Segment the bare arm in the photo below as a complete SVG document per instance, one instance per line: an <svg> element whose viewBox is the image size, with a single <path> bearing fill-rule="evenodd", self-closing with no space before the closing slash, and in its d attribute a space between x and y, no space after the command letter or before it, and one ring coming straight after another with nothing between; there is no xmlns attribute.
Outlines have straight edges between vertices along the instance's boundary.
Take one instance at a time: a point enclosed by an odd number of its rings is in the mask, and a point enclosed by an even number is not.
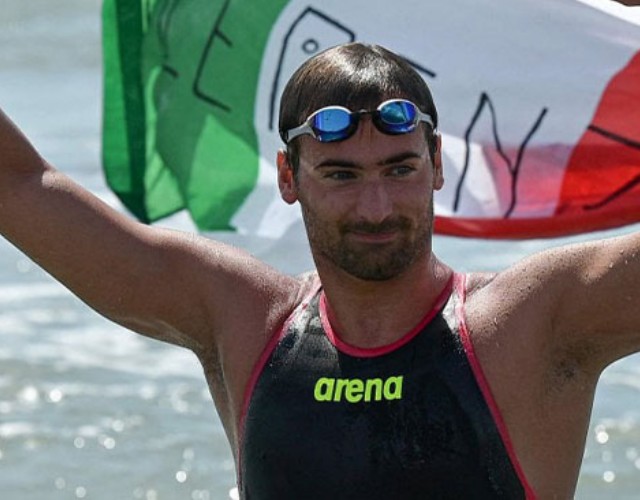
<svg viewBox="0 0 640 500"><path fill-rule="evenodd" d="M560 334L570 339L583 339L594 344L602 368L613 361L640 349L640 232L630 235L596 241L587 244L577 245L557 253L558 280L557 303L557 328Z"/></svg>
<svg viewBox="0 0 640 500"><path fill-rule="evenodd" d="M501 291L496 295L511 303L519 303L517 325L537 325L540 342L557 353L581 350L584 354L584 361L593 372L598 372L612 362L624 356L640 350L640 233L557 248L544 252L527 259L498 275L492 285Z"/></svg>
<svg viewBox="0 0 640 500"><path fill-rule="evenodd" d="M241 329L244 323L258 329L262 323L265 328L288 308L295 289L295 280L283 276L239 250L197 236L152 228L138 223L112 209L46 163L5 115L0 112L0 232L92 307L109 318L141 333L198 350L211 349L221 335Z"/></svg>

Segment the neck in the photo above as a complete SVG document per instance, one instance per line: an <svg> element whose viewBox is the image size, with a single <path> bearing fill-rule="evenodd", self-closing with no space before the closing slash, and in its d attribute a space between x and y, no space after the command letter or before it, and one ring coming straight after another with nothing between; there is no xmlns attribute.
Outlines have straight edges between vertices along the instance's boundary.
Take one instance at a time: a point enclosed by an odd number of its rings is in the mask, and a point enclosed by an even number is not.
<svg viewBox="0 0 640 500"><path fill-rule="evenodd" d="M371 348L390 344L401 337L419 323L427 312L434 306L436 300L450 279L452 272L447 266L438 261L432 253L427 258L423 259L395 278L383 281L366 281L356 278L329 264L325 266L318 265L318 270L326 296L328 318L334 330L344 342L358 347Z"/></svg>

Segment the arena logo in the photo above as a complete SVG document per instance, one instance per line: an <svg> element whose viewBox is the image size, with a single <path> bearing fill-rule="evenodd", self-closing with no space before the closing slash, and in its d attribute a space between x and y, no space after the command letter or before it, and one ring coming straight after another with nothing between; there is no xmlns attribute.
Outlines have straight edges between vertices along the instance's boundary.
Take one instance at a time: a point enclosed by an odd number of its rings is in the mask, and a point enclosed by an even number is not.
<svg viewBox="0 0 640 500"><path fill-rule="evenodd" d="M381 378L363 379L347 379L322 377L317 380L314 390L314 399L319 402L336 402L345 401L349 403L380 401L384 400L389 401L402 399L403 376L392 376L384 380Z"/></svg>

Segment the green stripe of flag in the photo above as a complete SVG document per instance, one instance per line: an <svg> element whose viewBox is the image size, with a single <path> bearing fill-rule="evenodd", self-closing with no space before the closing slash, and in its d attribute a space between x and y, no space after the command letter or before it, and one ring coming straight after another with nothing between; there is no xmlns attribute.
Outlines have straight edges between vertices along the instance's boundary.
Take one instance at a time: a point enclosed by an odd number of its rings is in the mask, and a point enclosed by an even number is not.
<svg viewBox="0 0 640 500"><path fill-rule="evenodd" d="M105 0L103 9L105 82L103 145L103 162L108 184L132 213L145 222L155 221L184 208L188 209L199 228L206 230L229 229L231 217L254 187L258 172L258 146L254 123L254 112L261 61L272 26L288 0Z"/></svg>

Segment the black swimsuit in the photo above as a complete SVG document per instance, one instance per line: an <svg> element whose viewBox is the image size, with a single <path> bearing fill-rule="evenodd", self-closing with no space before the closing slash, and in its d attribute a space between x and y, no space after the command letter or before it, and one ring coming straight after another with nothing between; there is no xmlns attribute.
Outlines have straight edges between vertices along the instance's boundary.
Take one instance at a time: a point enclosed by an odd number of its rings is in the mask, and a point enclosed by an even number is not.
<svg viewBox="0 0 640 500"><path fill-rule="evenodd" d="M433 309L416 328L391 345L373 349L358 349L339 340L327 320L323 293L320 288L309 300L300 305L266 349L249 385L242 419L239 455L239 483L242 499L274 499L465 499L478 498L521 499L534 497L512 452L506 430L474 354L463 319L464 276L455 276L456 286L450 283Z"/></svg>

